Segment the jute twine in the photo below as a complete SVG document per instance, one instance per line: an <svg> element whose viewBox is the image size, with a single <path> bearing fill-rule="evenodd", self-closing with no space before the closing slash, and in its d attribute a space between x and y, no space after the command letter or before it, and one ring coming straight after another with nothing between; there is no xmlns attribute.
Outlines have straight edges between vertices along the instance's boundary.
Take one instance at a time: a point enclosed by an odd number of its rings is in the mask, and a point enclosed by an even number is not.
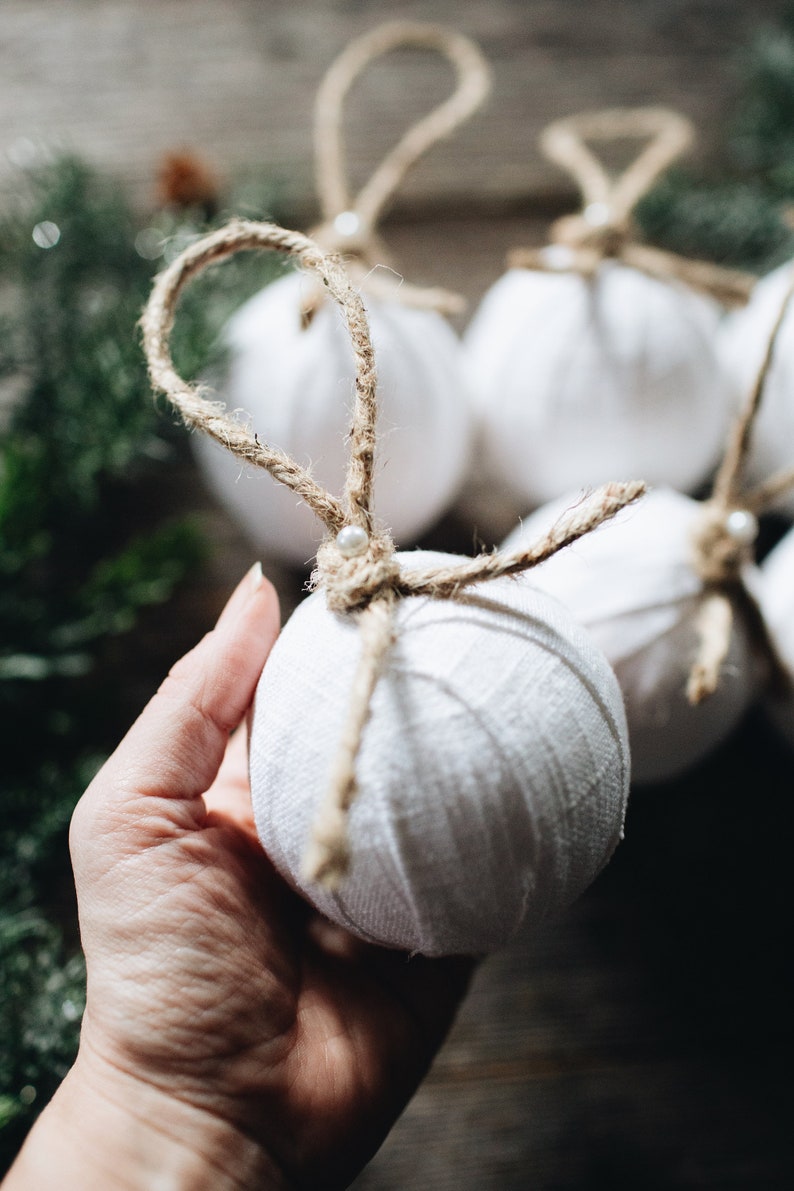
<svg viewBox="0 0 794 1191"><path fill-rule="evenodd" d="M676 112L658 107L633 109L613 109L579 114L553 122L541 134L540 146L547 157L569 171L582 193L583 207L581 213L560 218L551 227L551 245L541 249L515 249L508 255L508 265L549 272L577 272L586 277L592 277L605 259L617 260L661 281L677 280L711 296L727 307L746 304L756 277L708 262L689 259L637 242L637 230L631 218L635 206L656 180L691 144L695 136L691 122ZM587 143L639 139L647 142L632 162L619 174L612 178Z"/></svg>
<svg viewBox="0 0 794 1191"><path fill-rule="evenodd" d="M371 295L386 297L407 306L458 314L465 306L463 298L444 289L416 287L376 267L389 263L388 253L376 232L379 219L410 169L429 148L450 134L476 111L490 91L490 69L477 46L461 34L437 25L399 21L382 24L350 43L326 73L316 96L314 123L315 175L322 222L310 235L327 252L343 254L349 261L350 273ZM408 129L354 197L346 175L346 156L343 129L343 104L354 82L376 58L402 47L438 52L452 64L456 75L456 88L449 98ZM306 316L314 312L311 302Z"/></svg>
<svg viewBox="0 0 794 1191"><path fill-rule="evenodd" d="M324 590L328 607L338 614L355 617L360 628L361 648L348 713L326 799L317 816L305 862L307 876L334 889L349 868L347 815L356 793L356 762L369 712L372 693L385 665L394 632L393 612L396 600L411 595L453 600L471 585L528 570L610 518L644 493L642 482L606 484L563 516L540 543L511 553L487 553L446 566L401 569L388 533L376 523L371 509L376 435L376 378L371 341L364 307L339 258L325 255L309 237L269 224L236 220L192 244L158 276L141 321L152 386L166 394L188 426L208 434L246 462L263 468L307 503L327 529L310 585ZM267 249L286 253L318 280L341 308L352 342L356 374L348 467L341 501L319 486L308 470L234 420L198 386L189 385L175 372L168 343L180 292L201 270L241 250ZM352 536L361 544L361 552L351 556L342 544Z"/></svg>
<svg viewBox="0 0 794 1191"><path fill-rule="evenodd" d="M784 469L750 490L742 491L742 474L750 447L752 430L758 413L777 341L794 293L794 273L792 269L791 279L769 336L761 363L745 403L731 430L723 459L715 477L711 497L704 502L693 535L693 559L696 570L704 584L697 618L698 646L687 684L687 695L691 704L697 704L717 690L721 669L729 651L734 613L738 613L768 665L768 680L772 689L785 692L791 683L788 674L777 653L756 600L744 582L743 571L753 560L758 516L794 484L794 469Z"/></svg>

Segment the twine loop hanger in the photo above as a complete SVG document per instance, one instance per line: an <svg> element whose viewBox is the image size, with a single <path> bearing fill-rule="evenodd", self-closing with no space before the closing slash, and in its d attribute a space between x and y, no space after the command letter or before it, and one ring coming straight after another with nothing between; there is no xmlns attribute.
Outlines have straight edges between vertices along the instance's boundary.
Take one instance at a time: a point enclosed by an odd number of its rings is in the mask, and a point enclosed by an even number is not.
<svg viewBox="0 0 794 1191"><path fill-rule="evenodd" d="M659 280L681 281L729 306L745 305L756 279L750 275L705 261L694 261L638 242L632 211L660 175L690 147L694 139L694 125L679 113L663 107L645 107L586 112L552 122L541 133L540 146L547 158L564 168L576 182L582 197L582 211L561 217L551 226L551 245L541 249L515 249L508 256L509 265L547 272L577 272L591 278L605 259L617 260ZM639 140L645 144L622 172L612 176L590 145Z"/></svg>
<svg viewBox="0 0 794 1191"><path fill-rule="evenodd" d="M743 571L754 559L759 516L781 495L794 486L794 469L782 470L756 486L744 491L741 477L747 459L752 434L782 326L794 295L794 269L770 333L762 360L743 407L735 421L709 498L702 505L692 536L693 565L704 585L697 617L698 645L687 683L687 698L695 705L717 691L721 669L729 651L733 618L737 610L753 641L768 665L768 683L773 690L784 692L790 688L790 680L767 629L760 607L744 580Z"/></svg>
<svg viewBox="0 0 794 1191"><path fill-rule="evenodd" d="M663 108L616 109L587 113L558 120L549 125L541 134L540 145L546 156L569 171L580 188L583 206L581 213L562 217L551 226L552 242L573 248L590 248L604 256L615 254L635 234L631 216L636 204L668 166L689 148L694 138L694 129L690 121L677 113ZM619 176L611 177L587 143L642 139L646 144Z"/></svg>
<svg viewBox="0 0 794 1191"><path fill-rule="evenodd" d="M412 286L376 267L389 263L388 253L377 233L378 221L410 169L435 144L450 135L480 107L490 91L490 70L478 47L464 35L442 26L398 20L380 25L352 41L329 68L317 92L314 116L314 146L316 186L322 222L310 234L325 251L346 256L351 274L371 294L390 298L410 307L434 309L445 314L460 313L465 304L460 296L443 289ZM450 61L457 81L452 95L405 131L356 195L352 195L346 169L346 152L343 128L344 103L353 84L374 60L392 51L407 48L434 51Z"/></svg>
<svg viewBox="0 0 794 1191"><path fill-rule="evenodd" d="M270 224L237 220L189 245L156 279L141 322L151 384L167 396L189 428L207 433L239 458L264 469L306 502L325 525L326 536L319 550L310 586L324 590L330 610L357 620L361 646L346 719L325 798L317 814L304 862L307 877L335 889L344 878L350 863L346 818L356 793L356 762L374 691L395 634L393 610L397 600L410 594L442 599L463 598L468 586L527 570L611 518L642 495L646 487L641 481L605 484L565 514L541 541L527 548L508 553L493 552L439 566L402 568L388 532L376 522L372 509L377 410L375 361L364 307L339 258L325 255L309 237ZM245 249L285 252L321 283L330 297L340 306L350 337L356 372L348 466L341 500L320 487L309 471L279 449L260 440L256 432L236 421L201 387L184 382L174 367L168 345L178 299L185 286L205 268Z"/></svg>

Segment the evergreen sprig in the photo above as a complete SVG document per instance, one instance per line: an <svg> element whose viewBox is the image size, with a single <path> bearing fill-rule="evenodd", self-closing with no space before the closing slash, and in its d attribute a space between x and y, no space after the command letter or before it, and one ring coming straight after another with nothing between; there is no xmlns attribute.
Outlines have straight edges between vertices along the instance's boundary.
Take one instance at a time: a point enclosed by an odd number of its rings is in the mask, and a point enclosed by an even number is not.
<svg viewBox="0 0 794 1191"><path fill-rule="evenodd" d="M205 552L200 536L190 521L153 520L139 512L141 491L155 487L185 449L183 437L153 403L136 326L156 268L187 239L207 229L198 211L157 210L146 223L134 217L119 187L68 155L26 173L0 203L0 720L4 727L3 823L0 827L0 1172L11 1161L25 1132L68 1068L75 1052L84 998L84 976L65 838L73 806L120 729L117 672L107 661L109 641L131 630L142 608L163 602ZM209 346L236 303L271 276L278 263L259 259L225 268L186 297L173 346L180 370L190 377L207 363Z"/></svg>
<svg viewBox="0 0 794 1191"><path fill-rule="evenodd" d="M722 137L720 170L708 177L692 171L677 171L665 177L637 208L637 220L649 240L684 255L764 273L794 254L794 234L791 217L794 200L794 5L776 26L762 27L743 50L735 65L740 92Z"/></svg>
<svg viewBox="0 0 794 1191"><path fill-rule="evenodd" d="M713 181L701 179L683 171L675 171L666 177L638 204L636 215L646 237L653 243L693 259L706 259L725 266L763 272L775 266L794 252L794 234L786 222L785 211L779 200L756 182L730 178Z"/></svg>
<svg viewBox="0 0 794 1191"><path fill-rule="evenodd" d="M739 68L742 90L742 101L737 110L728 138L729 154L740 172L755 179L769 194L785 200L794 197L794 7L779 25L761 29L742 58Z"/></svg>

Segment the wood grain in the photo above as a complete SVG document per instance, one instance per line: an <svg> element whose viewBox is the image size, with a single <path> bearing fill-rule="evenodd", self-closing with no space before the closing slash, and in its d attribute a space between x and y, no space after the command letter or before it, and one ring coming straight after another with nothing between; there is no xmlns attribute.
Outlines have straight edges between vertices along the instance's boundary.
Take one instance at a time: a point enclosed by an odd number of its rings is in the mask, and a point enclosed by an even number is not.
<svg viewBox="0 0 794 1191"><path fill-rule="evenodd" d="M311 201L311 110L315 89L329 62L351 37L384 19L400 16L451 23L478 41L494 69L494 90L486 109L418 166L402 191L401 205L502 203L558 191L563 183L557 170L539 156L536 136L547 121L582 108L650 102L675 106L694 119L701 131L701 153L709 154L734 85L730 60L760 20L783 10L782 0L590 0L537 0L476 0L394 4L381 0L290 3L285 0L72 0L67 4L38 0L4 0L0 14L0 149L18 151L21 139L64 144L123 177L142 204L150 202L155 166L164 151L190 145L228 172L259 164L283 176L298 200ZM441 98L451 83L449 67L417 52L390 55L360 81L351 97L348 124L352 175L362 180L403 128Z"/></svg>

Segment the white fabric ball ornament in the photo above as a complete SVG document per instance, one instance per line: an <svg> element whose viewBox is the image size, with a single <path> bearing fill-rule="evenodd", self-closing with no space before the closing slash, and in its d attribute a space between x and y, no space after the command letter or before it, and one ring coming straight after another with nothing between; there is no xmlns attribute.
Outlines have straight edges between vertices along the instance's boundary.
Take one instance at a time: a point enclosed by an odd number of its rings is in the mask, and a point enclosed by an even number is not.
<svg viewBox="0 0 794 1191"><path fill-rule="evenodd" d="M794 309L789 305L777 335L774 352L765 381L763 398L754 423L747 464L747 479L760 481L781 470L794 467ZM791 286L794 264L788 262L758 282L746 307L732 314L726 319L719 338L719 347L724 369L731 378L737 400L745 398L757 376L767 349L771 333ZM794 517L794 495L790 491L776 506Z"/></svg>
<svg viewBox="0 0 794 1191"><path fill-rule="evenodd" d="M534 570L527 580L561 601L589 632L614 669L625 700L631 746L633 779L639 783L665 781L682 773L728 737L756 693L756 676L748 633L738 617L733 618L729 650L716 692L694 707L686 697L687 678L697 649L697 616L704 584L693 566L692 534L703 506L684 495L662 488L650 491L639 504L621 511L612 523L592 533ZM546 531L566 508L577 501L575 497L545 506L523 522L503 544L502 550L515 549ZM749 567L744 576L755 587L760 579L756 568Z"/></svg>
<svg viewBox="0 0 794 1191"><path fill-rule="evenodd" d="M729 393L716 356L717 305L679 284L664 282L616 262L604 261L591 279L574 272L553 273L512 268L488 291L463 340L487 463L493 474L506 482L526 509L585 485L599 483L615 475L640 475L649 482L689 491L701 482L717 460L729 417ZM545 251L567 253L557 245Z"/></svg>
<svg viewBox="0 0 794 1191"><path fill-rule="evenodd" d="M354 367L345 325L334 303L322 302L307 327L302 326L301 307L317 283L296 272L273 283L249 300L230 321L226 334L230 355L228 378L220 395L230 410L242 411L261 441L273 442L310 469L318 482L334 492L342 487L347 457L345 439L349 431L354 387ZM399 543L410 544L450 507L464 478L469 457L472 419L461 365L459 340L440 314L368 298L367 308L378 361L379 463L374 485L379 516ZM302 566L314 557L323 529L305 505L261 471L244 466L219 445L201 435L194 440L199 462L211 488L260 551Z"/></svg>
<svg viewBox="0 0 794 1191"><path fill-rule="evenodd" d="M761 564L762 585L760 591L760 601L763 614L778 655L790 681L794 684L794 531L789 531ZM788 742L794 747L794 694L790 690L783 694L768 693L765 699L765 707L775 725Z"/></svg>
<svg viewBox="0 0 794 1191"><path fill-rule="evenodd" d="M350 872L336 893L304 880L302 858L339 743L361 643L355 619L329 612L323 591L308 598L287 623L264 670L256 696L251 730L250 769L254 814L262 844L279 871L326 916L364 939L428 955L488 953L508 941L521 927L563 909L588 885L606 862L621 836L629 779L625 719L618 685L601 654L562 608L522 578L498 578L451 601L408 596L395 605L395 641L373 695L357 763L358 794L349 814ZM397 557L405 567L456 560L419 552Z"/></svg>

